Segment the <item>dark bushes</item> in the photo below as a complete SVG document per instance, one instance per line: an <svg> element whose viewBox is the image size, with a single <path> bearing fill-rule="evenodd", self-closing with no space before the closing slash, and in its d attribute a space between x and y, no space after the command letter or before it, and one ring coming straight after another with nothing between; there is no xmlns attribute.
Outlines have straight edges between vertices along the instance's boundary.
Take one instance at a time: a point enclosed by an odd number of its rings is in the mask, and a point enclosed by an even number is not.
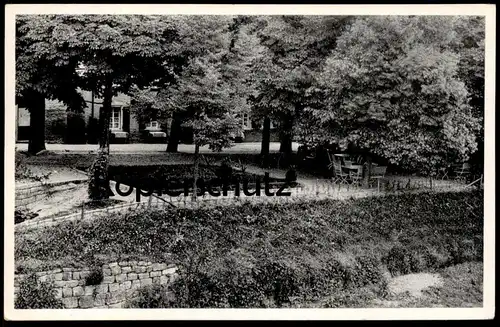
<svg viewBox="0 0 500 327"><path fill-rule="evenodd" d="M59 309L63 308L62 302L56 298L55 292L50 284L48 283L39 282L35 274L29 274L20 282L19 289L14 305L16 309Z"/></svg>
<svg viewBox="0 0 500 327"><path fill-rule="evenodd" d="M15 224L21 223L27 220L29 220L37 217L38 215L38 213L29 211L30 210L24 209L20 209L20 208L15 210Z"/></svg>
<svg viewBox="0 0 500 327"><path fill-rule="evenodd" d="M98 142L99 129L98 128L98 119L94 117L90 117L88 122L87 129L87 143L90 144L97 144Z"/></svg>
<svg viewBox="0 0 500 327"><path fill-rule="evenodd" d="M139 289L138 296L133 299L129 300L125 305L126 308L167 308L172 307L173 302L173 298L170 294L168 287L164 285L154 284Z"/></svg>
<svg viewBox="0 0 500 327"><path fill-rule="evenodd" d="M86 144L86 132L85 119L83 114L81 113L67 112L67 123L65 143L70 144Z"/></svg>

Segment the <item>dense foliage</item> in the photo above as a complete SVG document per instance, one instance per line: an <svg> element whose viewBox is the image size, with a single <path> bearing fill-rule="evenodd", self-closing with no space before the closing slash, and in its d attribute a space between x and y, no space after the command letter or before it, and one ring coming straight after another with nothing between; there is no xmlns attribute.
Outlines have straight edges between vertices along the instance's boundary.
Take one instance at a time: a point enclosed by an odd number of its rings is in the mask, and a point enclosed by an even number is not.
<svg viewBox="0 0 500 327"><path fill-rule="evenodd" d="M35 274L29 274L19 283L19 291L15 300L14 307L17 309L62 309L63 307L62 302L56 298L56 294L55 291L50 283L40 282Z"/></svg>
<svg viewBox="0 0 500 327"><path fill-rule="evenodd" d="M19 106L26 107L30 112L30 126L29 152L35 154L45 149L45 99L55 99L61 101L67 105L69 110L80 111L86 106L82 97L77 91L78 77L76 70L80 58L74 53L63 52L54 47L53 37L58 25L53 16L41 15L18 15L16 19L16 101Z"/></svg>
<svg viewBox="0 0 500 327"><path fill-rule="evenodd" d="M484 108L484 18L455 16L371 16L361 17L325 16L198 16L195 20L188 16L91 15L33 15L18 17L16 45L16 93L32 100L29 108L41 106L43 97L62 100L74 111L83 107L77 87L95 92L106 100L100 123L99 144L107 148L111 97L118 92L131 93L134 99L133 111L142 123L156 118L165 123L171 120L169 150L176 151L182 124L192 129L196 146L208 145L216 151L229 146L241 132L241 116L251 111L256 124L271 118L280 131L281 152L290 153L293 139L312 146L331 144L356 147L358 151L383 157L393 164L430 171L451 161L466 161L485 142L481 126ZM32 117L43 127L43 109L31 111L41 115ZM268 143L269 126L265 124L262 139ZM86 67L83 74L75 74L79 63Z"/></svg>
<svg viewBox="0 0 500 327"><path fill-rule="evenodd" d="M290 204L247 205L194 210L186 209L174 209L114 214L107 218L93 221L77 221L26 233L16 233L15 254L16 262L24 262L32 257L50 264L65 259L76 264L83 260L82 254L90 251L109 260L131 257L138 257L153 261L168 262L175 260L180 267L180 277L170 290L176 299L168 305L183 307L239 307L252 306L267 307L292 305L361 287L375 287L377 294L385 293L383 273L387 270L394 275L412 272L431 271L464 262L482 260L483 232L483 202L482 191L433 194L413 194L342 201L327 200Z"/></svg>
<svg viewBox="0 0 500 327"><path fill-rule="evenodd" d="M313 125L313 136L328 142L337 143L346 148L351 144L363 151L375 154L388 159L391 163L410 168L429 171L453 161L464 161L477 150L476 133L480 125L469 104L469 90L459 74L461 60L460 53L455 50L460 40L456 30L461 18L416 16L410 17L358 17L337 40L337 46L326 61L321 73L316 77L317 83L310 91L320 100L308 107L309 118Z"/></svg>

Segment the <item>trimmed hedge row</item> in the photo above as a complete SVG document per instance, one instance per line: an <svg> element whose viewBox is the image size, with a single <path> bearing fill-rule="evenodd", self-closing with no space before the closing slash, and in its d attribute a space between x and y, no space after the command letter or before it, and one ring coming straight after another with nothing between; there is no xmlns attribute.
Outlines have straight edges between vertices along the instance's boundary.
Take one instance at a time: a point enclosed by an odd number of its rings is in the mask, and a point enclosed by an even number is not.
<svg viewBox="0 0 500 327"><path fill-rule="evenodd" d="M179 266L180 277L170 290L175 300L166 296L156 300L152 306L171 307L280 307L311 301L331 294L345 294L346 290L372 285L382 294L386 291L384 286L386 269L393 275L435 270L462 262L482 260L483 196L481 191L432 194L411 194L340 201L327 200L303 203L252 205L196 209L173 209L135 212L124 215L114 214L107 218L88 222L70 222L51 228L16 235L15 262L25 262L31 258L49 262L71 257L76 262L82 259L81 254L91 251L96 255L114 257L136 255L164 262L174 260ZM142 307L140 302L131 305Z"/></svg>

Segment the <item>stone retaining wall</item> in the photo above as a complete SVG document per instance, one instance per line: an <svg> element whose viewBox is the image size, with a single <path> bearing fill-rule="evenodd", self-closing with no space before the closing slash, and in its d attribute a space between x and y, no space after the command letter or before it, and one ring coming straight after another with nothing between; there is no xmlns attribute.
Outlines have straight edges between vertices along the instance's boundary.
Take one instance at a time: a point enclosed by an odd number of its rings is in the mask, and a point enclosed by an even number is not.
<svg viewBox="0 0 500 327"><path fill-rule="evenodd" d="M85 211L83 217L81 212L58 217L49 217L51 218L44 217L27 220L21 223L15 224L14 228L16 232L33 230L38 228L54 226L64 222L80 220L91 220L108 216L112 213L125 213L137 209L147 207L148 203L146 202L132 202L105 208Z"/></svg>
<svg viewBox="0 0 500 327"><path fill-rule="evenodd" d="M86 285L86 279L91 273L90 269L70 268L55 269L50 271L38 272L36 274L41 282L51 282L55 290L57 298L61 299L65 308L122 308L127 301L137 296L139 288L149 285L156 284L166 285L172 282L177 275L176 272L177 268L173 265L140 261L129 261L125 262L118 262L102 265L103 281L97 285ZM16 275L14 285L15 298L19 290L19 283L26 275Z"/></svg>
<svg viewBox="0 0 500 327"><path fill-rule="evenodd" d="M81 181L75 181L70 182L66 182L46 183L33 183L15 187L15 207L23 207L28 206L39 200L43 199L47 197L52 193L65 191L76 187L75 183L79 183Z"/></svg>

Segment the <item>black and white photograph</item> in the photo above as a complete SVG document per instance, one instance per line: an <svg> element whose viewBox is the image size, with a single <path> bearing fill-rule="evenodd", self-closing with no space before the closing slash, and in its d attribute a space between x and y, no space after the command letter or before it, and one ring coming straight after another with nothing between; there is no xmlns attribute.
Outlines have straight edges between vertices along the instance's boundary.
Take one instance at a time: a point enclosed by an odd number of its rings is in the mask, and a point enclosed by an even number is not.
<svg viewBox="0 0 500 327"><path fill-rule="evenodd" d="M11 319L56 319L58 315L82 319L148 317L148 309L165 309L153 312L156 318L226 317L253 319L269 314L273 319L313 319L315 311L324 319L397 319L405 311L412 318L494 318L494 232L495 182L494 161L495 5L394 6L328 6L149 5L130 7L126 5L51 5L6 5L5 208L5 310ZM204 309L195 314L177 309ZM356 313L342 316L346 309L356 309Z"/></svg>

